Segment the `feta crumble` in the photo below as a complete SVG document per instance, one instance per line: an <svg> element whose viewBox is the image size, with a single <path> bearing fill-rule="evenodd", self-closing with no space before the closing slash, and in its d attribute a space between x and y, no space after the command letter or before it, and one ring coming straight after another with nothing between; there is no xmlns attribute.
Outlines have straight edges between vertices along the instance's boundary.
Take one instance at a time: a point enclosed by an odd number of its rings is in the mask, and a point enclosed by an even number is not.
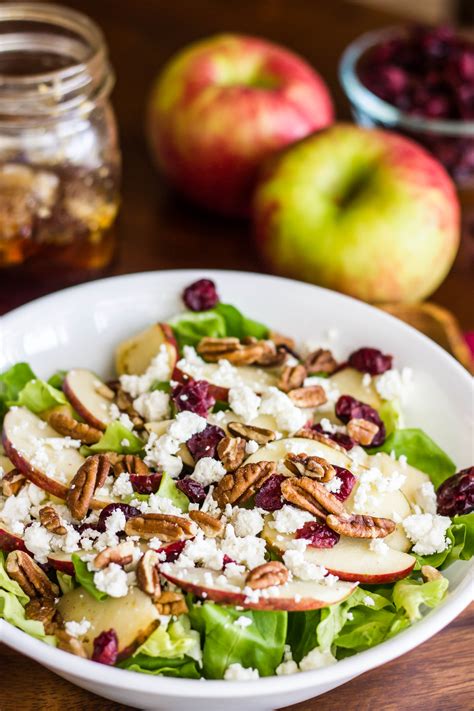
<svg viewBox="0 0 474 711"><path fill-rule="evenodd" d="M434 487L431 481L426 481L417 490L415 496L416 502L424 513L436 514L437 510L437 499Z"/></svg>
<svg viewBox="0 0 474 711"><path fill-rule="evenodd" d="M283 561L292 574L299 579L306 581L321 581L329 573L325 567L311 563L305 558L304 552L297 550L287 550L283 556Z"/></svg>
<svg viewBox="0 0 474 711"><path fill-rule="evenodd" d="M252 624L252 619L244 615L241 615L235 620L234 624L239 627L243 629L244 629Z"/></svg>
<svg viewBox="0 0 474 711"><path fill-rule="evenodd" d="M155 422L163 420L168 418L170 413L170 398L168 394L159 390L155 390L149 393L145 393L141 395L133 401L133 405L136 411L148 422L154 421Z"/></svg>
<svg viewBox="0 0 474 711"><path fill-rule="evenodd" d="M233 512L232 521L236 535L240 537L251 536L255 536L263 530L264 522L263 518L257 509L248 509L238 508Z"/></svg>
<svg viewBox="0 0 474 711"><path fill-rule="evenodd" d="M390 549L383 539L379 538L375 538L371 540L369 546L370 550L374 552L378 555L383 556L388 553Z"/></svg>
<svg viewBox="0 0 474 711"><path fill-rule="evenodd" d="M388 370L384 373L375 377L374 379L376 392L384 399L389 400L398 399L402 401L406 398L407 390L411 384L413 374L411 368L403 368L401 372L395 369Z"/></svg>
<svg viewBox="0 0 474 711"><path fill-rule="evenodd" d="M84 617L80 622L72 621L66 621L65 626L66 632L73 637L77 638L85 635L90 628L92 624Z"/></svg>
<svg viewBox="0 0 474 711"><path fill-rule="evenodd" d="M337 662L337 660L329 650L324 650L319 647L315 647L301 660L299 665L300 671L308 671L325 667L333 664Z"/></svg>
<svg viewBox="0 0 474 711"><path fill-rule="evenodd" d="M124 597L128 594L128 579L127 574L120 566L115 563L110 563L107 567L94 573L94 583L98 590L106 593L110 596L115 598Z"/></svg>
<svg viewBox="0 0 474 711"><path fill-rule="evenodd" d="M276 421L277 428L288 432L293 433L303 427L307 419L307 413L302 409L296 407L292 401L286 394L274 387L269 387L263 395L259 413L273 416Z"/></svg>
<svg viewBox="0 0 474 711"><path fill-rule="evenodd" d="M259 673L257 669L243 667L240 663L232 663L226 670L224 674L224 680L237 681L256 679L260 678L259 677Z"/></svg>
<svg viewBox="0 0 474 711"><path fill-rule="evenodd" d="M245 385L234 387L230 388L228 396L229 405L235 414L243 418L244 422L249 422L253 420L257 417L261 401L261 398L249 387Z"/></svg>
<svg viewBox="0 0 474 711"><path fill-rule="evenodd" d="M219 482L227 472L221 462L211 457L202 457L196 464L193 472L190 476L190 478L206 487L211 484Z"/></svg>
<svg viewBox="0 0 474 711"><path fill-rule="evenodd" d="M307 522L314 520L314 517L308 512L301 510L289 505L284 505L281 509L277 510L273 513L273 520L268 524L280 533L293 533L300 528Z"/></svg>
<svg viewBox="0 0 474 711"><path fill-rule="evenodd" d="M404 519L403 524L406 533L409 539L414 543L413 552L422 555L428 555L442 552L449 546L449 540L446 536L446 533L451 524L450 517L427 513L422 514L414 514Z"/></svg>
<svg viewBox="0 0 474 711"><path fill-rule="evenodd" d="M158 353L153 359L143 375L121 375L119 379L122 389L135 399L149 390L155 381L169 381L171 377L171 364L168 350L166 345L162 344Z"/></svg>

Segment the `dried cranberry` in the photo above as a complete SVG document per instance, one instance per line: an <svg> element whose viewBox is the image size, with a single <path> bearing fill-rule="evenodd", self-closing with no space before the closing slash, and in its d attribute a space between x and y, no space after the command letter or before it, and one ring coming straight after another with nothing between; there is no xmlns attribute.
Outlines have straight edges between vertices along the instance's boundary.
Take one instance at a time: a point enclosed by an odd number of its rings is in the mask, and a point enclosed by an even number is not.
<svg viewBox="0 0 474 711"><path fill-rule="evenodd" d="M201 432L197 433L187 440L186 444L195 462L204 457L217 458L217 446L221 439L225 438L225 432L220 427L213 425L207 425L205 429Z"/></svg>
<svg viewBox="0 0 474 711"><path fill-rule="evenodd" d="M326 523L315 521L309 521L296 531L296 538L308 540L310 546L317 548L332 548L337 544L340 538L340 535L328 527Z"/></svg>
<svg viewBox="0 0 474 711"><path fill-rule="evenodd" d="M393 357L390 355L385 355L379 350L374 348L364 347L355 351L349 356L348 361L349 365L361 372L368 373L372 375L376 375L381 374L392 368L392 363Z"/></svg>
<svg viewBox="0 0 474 711"><path fill-rule="evenodd" d="M340 397L336 403L335 411L336 415L342 422L346 423L353 419L363 419L371 422L377 425L379 429L374 438L370 446L374 447L379 446L385 441L386 434L384 425L377 411L370 406L348 395L344 395Z"/></svg>
<svg viewBox="0 0 474 711"><path fill-rule="evenodd" d="M438 513L448 516L463 515L474 511L474 465L455 474L442 483L437 491L437 507Z"/></svg>
<svg viewBox="0 0 474 711"><path fill-rule="evenodd" d="M92 660L105 665L114 665L117 660L118 652L118 640L117 635L114 629L110 629L99 634L93 641L93 647Z"/></svg>
<svg viewBox="0 0 474 711"><path fill-rule="evenodd" d="M257 491L255 498L255 506L263 509L267 511L273 511L281 509L283 505L281 490L281 485L285 478L283 475L271 475Z"/></svg>
<svg viewBox="0 0 474 711"><path fill-rule="evenodd" d="M189 285L184 291L182 297L186 306L193 311L204 311L213 308L219 301L219 297L214 282L208 279L201 279Z"/></svg>
<svg viewBox="0 0 474 711"><path fill-rule="evenodd" d="M355 445L355 443L349 435L342 433L336 432L334 433L325 431L320 423L311 425L311 429L325 435L329 439L340 445L342 447L347 451L350 451Z"/></svg>
<svg viewBox="0 0 474 711"><path fill-rule="evenodd" d="M172 398L178 411L189 411L206 418L209 410L215 405L215 398L209 392L209 382L202 380L190 380L184 383L180 383L175 386L172 391Z"/></svg>
<svg viewBox="0 0 474 711"><path fill-rule="evenodd" d="M356 482L356 477L348 470L344 468L337 465L333 465L336 471L336 475L342 482L340 490L336 493L335 491L333 495L341 501L345 501L349 497Z"/></svg>
<svg viewBox="0 0 474 711"><path fill-rule="evenodd" d="M176 486L185 494L192 503L201 503L205 500L206 496L206 492L204 488L201 484L194 480L190 477L186 477L181 479L176 482Z"/></svg>
<svg viewBox="0 0 474 711"><path fill-rule="evenodd" d="M159 473L151 473L153 474L146 475L130 474L130 481L134 491L140 494L147 495L154 493L158 490L163 475Z"/></svg>
<svg viewBox="0 0 474 711"><path fill-rule="evenodd" d="M106 531L106 522L108 517L112 515L114 511L119 510L124 514L126 520L140 515L140 511L136 507L126 504L113 503L106 506L101 512L95 528L101 532ZM86 527L92 528L92 526L88 526Z"/></svg>
<svg viewBox="0 0 474 711"><path fill-rule="evenodd" d="M231 564L235 564L235 560L226 554L224 554L223 558L223 562L222 569L225 569L227 565Z"/></svg>
<svg viewBox="0 0 474 711"><path fill-rule="evenodd" d="M169 544L158 549L157 552L166 554L166 562L175 562L185 547L186 541L180 540Z"/></svg>

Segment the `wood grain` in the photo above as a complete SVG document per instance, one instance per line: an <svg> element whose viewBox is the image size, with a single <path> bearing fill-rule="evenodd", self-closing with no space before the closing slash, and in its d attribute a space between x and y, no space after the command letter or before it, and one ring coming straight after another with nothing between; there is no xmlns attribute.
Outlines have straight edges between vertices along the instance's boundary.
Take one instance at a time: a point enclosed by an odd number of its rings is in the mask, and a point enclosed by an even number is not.
<svg viewBox="0 0 474 711"><path fill-rule="evenodd" d="M263 35L296 50L317 67L329 83L339 118L349 119L349 110L337 80L337 63L343 48L361 32L392 23L398 19L385 13L335 0L129 0L72 0L65 3L84 11L97 20L105 33L118 79L113 98L118 117L124 161L123 204L117 227L119 246L117 257L108 273L113 274L155 269L187 267L224 268L261 271L262 267L253 248L249 227L245 222L231 222L208 215L188 205L165 186L152 167L145 144L143 125L146 98L154 75L172 53L187 42L212 33L227 30ZM409 654L367 674L326 695L293 707L292 711L353 711L429 709L433 711L468 711L474 708L472 681L473 656L472 629L474 607L470 608L440 634ZM37 663L0 646L0 711L125 711L127 707L106 701L75 687L44 669ZM433 299L455 313L464 329L474 328L472 289L473 236L465 242L455 267ZM58 287L51 282L43 285L12 282L3 273L0 282L0 313Z"/></svg>

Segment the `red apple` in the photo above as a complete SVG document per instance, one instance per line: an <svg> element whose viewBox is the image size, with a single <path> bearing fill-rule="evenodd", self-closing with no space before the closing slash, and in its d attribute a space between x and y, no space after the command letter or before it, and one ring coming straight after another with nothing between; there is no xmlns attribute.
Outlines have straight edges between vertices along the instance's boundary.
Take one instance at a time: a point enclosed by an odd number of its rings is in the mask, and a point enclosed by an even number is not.
<svg viewBox="0 0 474 711"><path fill-rule="evenodd" d="M3 521L0 520L0 550L6 553L16 550L27 551L22 537L12 532Z"/></svg>
<svg viewBox="0 0 474 711"><path fill-rule="evenodd" d="M336 124L288 148L269 163L255 192L253 215L258 246L268 267L276 273L319 284L370 302L415 301L429 296L445 277L453 262L459 243L460 210L454 185L442 166L418 144L392 132L368 129L347 124Z"/></svg>
<svg viewBox="0 0 474 711"><path fill-rule="evenodd" d="M121 342L116 349L115 358L115 364L118 375L126 374L141 375L146 371L152 359L159 353L162 346L165 345L168 352L171 372L177 362L178 347L172 329L168 324L162 323L157 323Z"/></svg>
<svg viewBox="0 0 474 711"><path fill-rule="evenodd" d="M209 209L228 215L247 215L258 168L263 159L278 149L291 143L332 122L333 110L329 92L321 78L303 59L284 48L259 38L227 34L208 38L185 48L171 59L158 78L150 96L148 123L149 141L157 163L167 177L184 193L195 202Z"/></svg>
<svg viewBox="0 0 474 711"><path fill-rule="evenodd" d="M110 406L114 398L114 394L98 377L95 373L86 369L77 368L69 371L66 376L63 383L63 390L66 396L78 414L91 426L101 430L105 430L107 426L112 420L110 413ZM107 395L103 395L104 391Z"/></svg>

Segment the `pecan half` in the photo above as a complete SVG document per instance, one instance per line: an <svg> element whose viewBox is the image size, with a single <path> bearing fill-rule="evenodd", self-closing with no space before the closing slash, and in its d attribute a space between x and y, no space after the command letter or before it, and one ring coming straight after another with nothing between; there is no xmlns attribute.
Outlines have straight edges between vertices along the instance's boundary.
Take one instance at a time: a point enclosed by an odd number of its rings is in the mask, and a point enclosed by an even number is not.
<svg viewBox="0 0 474 711"><path fill-rule="evenodd" d="M55 634L58 644L58 648L62 650L83 658L87 658L87 654L84 646L82 642L78 639L74 637L64 630L56 630Z"/></svg>
<svg viewBox="0 0 474 711"><path fill-rule="evenodd" d="M328 515L326 519L327 525L333 530L342 535L355 538L382 538L388 535L394 531L396 526L395 522L389 519L374 517L366 515L346 514L344 515Z"/></svg>
<svg viewBox="0 0 474 711"><path fill-rule="evenodd" d="M286 352L279 352L273 341L267 340L257 340L253 338L245 339L241 342L236 338L231 337L225 338L220 338L204 337L199 343L197 347L198 352L207 362L215 362L224 359L238 366L255 364L264 366L275 365L284 362L287 356Z"/></svg>
<svg viewBox="0 0 474 711"><path fill-rule="evenodd" d="M342 453L346 453L345 449L327 435L323 433L319 432L308 427L304 427L295 433L294 437L309 439L311 440L320 442Z"/></svg>
<svg viewBox="0 0 474 711"><path fill-rule="evenodd" d="M211 362L216 362L226 355L233 354L241 349L240 339L233 337L220 338L206 337L199 342L197 347L197 351L202 357Z"/></svg>
<svg viewBox="0 0 474 711"><path fill-rule="evenodd" d="M131 396L122 389L120 385L116 388L115 403L120 410L129 416L135 428L140 429L144 427L144 420L135 409L133 405L133 400Z"/></svg>
<svg viewBox="0 0 474 711"><path fill-rule="evenodd" d="M305 476L325 482L330 481L336 474L336 470L326 459L316 456L310 456L304 453L297 454L289 453L284 462L285 466L293 473L300 476Z"/></svg>
<svg viewBox="0 0 474 711"><path fill-rule="evenodd" d="M296 345L294 339L291 338L272 330L269 333L269 339L273 341L277 347L279 346L283 346L292 351L293 351Z"/></svg>
<svg viewBox="0 0 474 711"><path fill-rule="evenodd" d="M256 442L260 445L264 445L274 440L276 436L274 431L264 428L232 421L228 423L227 428L230 433L231 434L236 437L240 437L248 441L252 440Z"/></svg>
<svg viewBox="0 0 474 711"><path fill-rule="evenodd" d="M125 526L125 533L130 536L139 536L143 539L150 539L156 537L163 541L167 542L187 539L193 537L193 527L191 521L183 517L166 514L155 513L143 514L143 515L128 519Z"/></svg>
<svg viewBox="0 0 474 711"><path fill-rule="evenodd" d="M159 574L159 556L156 551L149 549L144 553L137 566L136 572L138 587L152 598L155 603L160 598L161 592L161 588Z"/></svg>
<svg viewBox="0 0 474 711"><path fill-rule="evenodd" d="M190 519L196 523L203 531L207 536L213 538L218 536L224 531L224 523L219 519L213 516L208 513L197 510L190 510L189 515Z"/></svg>
<svg viewBox="0 0 474 711"><path fill-rule="evenodd" d="M74 419L67 408L61 408L59 409L54 409L47 415L47 420L51 427L63 436L68 436L74 439L80 440L88 445L94 444L99 441L102 435L101 431L87 424Z"/></svg>
<svg viewBox="0 0 474 711"><path fill-rule="evenodd" d="M119 476L122 473L134 474L140 476L146 476L150 475L150 469L139 456L129 454L124 456L113 465L113 472L115 476Z"/></svg>
<svg viewBox="0 0 474 711"><path fill-rule="evenodd" d="M83 519L86 515L93 497L95 490L103 485L110 470L110 461L106 455L101 454L89 456L81 466L71 482L66 498L66 503L74 519L79 520Z"/></svg>
<svg viewBox="0 0 474 711"><path fill-rule="evenodd" d="M268 588L274 586L286 584L290 573L283 563L276 561L270 561L268 562L256 567L249 572L246 578L246 585L255 590Z"/></svg>
<svg viewBox="0 0 474 711"><path fill-rule="evenodd" d="M12 496L16 496L23 487L26 482L26 477L20 472L16 469L13 469L8 472L4 474L1 480L2 490L2 494L6 497Z"/></svg>
<svg viewBox="0 0 474 711"><path fill-rule="evenodd" d="M304 364L309 374L323 373L330 374L334 373L337 369L338 365L330 350L318 349L308 354L304 361Z"/></svg>
<svg viewBox="0 0 474 711"><path fill-rule="evenodd" d="M326 394L322 386L318 385L313 385L313 386L297 388L289 391L288 396L296 406L303 408L312 408L324 404L327 400Z"/></svg>
<svg viewBox="0 0 474 711"><path fill-rule="evenodd" d="M300 388L302 386L307 374L304 365L299 364L295 366L286 365L283 369L277 384L277 387L285 392Z"/></svg>
<svg viewBox="0 0 474 711"><path fill-rule="evenodd" d="M441 572L432 566L428 565L423 565L420 570L422 577L425 582L429 582L440 579L444 577Z"/></svg>
<svg viewBox="0 0 474 711"><path fill-rule="evenodd" d="M244 439L239 437L224 437L219 442L217 446L217 451L219 458L223 465L226 471L231 472L236 470L241 465L245 458L246 450L246 443Z"/></svg>
<svg viewBox="0 0 474 711"><path fill-rule="evenodd" d="M59 594L59 590L58 586L51 582L44 572L28 553L17 550L9 553L6 560L6 569L9 576L16 581L28 597L35 598L55 597Z"/></svg>
<svg viewBox="0 0 474 711"><path fill-rule="evenodd" d="M317 500L312 494L312 485L316 483L314 480L304 477L300 479L292 477L282 482L281 487L281 492L284 499L298 508L307 511L313 515L320 518L325 518L326 514L325 510L321 507Z"/></svg>
<svg viewBox="0 0 474 711"><path fill-rule="evenodd" d="M43 623L46 634L55 634L55 633L60 623L60 615L58 610L56 609L54 599L53 597L44 597L40 598L32 598L25 607L25 614L27 618L38 621Z"/></svg>
<svg viewBox="0 0 474 711"><path fill-rule="evenodd" d="M371 444L379 430L379 426L374 423L363 419L356 418L349 420L347 427L348 435L358 444L365 446L367 446Z"/></svg>
<svg viewBox="0 0 474 711"><path fill-rule="evenodd" d="M226 474L220 481L213 492L213 496L220 508L224 508L229 503L233 505L245 503L254 495L256 491L271 475L276 473L276 462L260 461L262 462L247 464L242 466L233 473Z"/></svg>
<svg viewBox="0 0 474 711"><path fill-rule="evenodd" d="M64 535L67 533L67 529L63 524L60 516L55 510L52 506L46 506L41 508L39 512L39 518L42 525L49 531L54 534L59 535Z"/></svg>
<svg viewBox="0 0 474 711"><path fill-rule="evenodd" d="M111 563L114 563L121 566L124 566L132 562L133 559L134 545L132 541L124 541L116 546L108 547L103 550L96 555L93 562L96 569L102 569L106 567Z"/></svg>
<svg viewBox="0 0 474 711"><path fill-rule="evenodd" d="M177 616L188 612L188 608L183 594L179 592L166 591L162 592L156 603L155 603L159 613L162 615L173 615Z"/></svg>

